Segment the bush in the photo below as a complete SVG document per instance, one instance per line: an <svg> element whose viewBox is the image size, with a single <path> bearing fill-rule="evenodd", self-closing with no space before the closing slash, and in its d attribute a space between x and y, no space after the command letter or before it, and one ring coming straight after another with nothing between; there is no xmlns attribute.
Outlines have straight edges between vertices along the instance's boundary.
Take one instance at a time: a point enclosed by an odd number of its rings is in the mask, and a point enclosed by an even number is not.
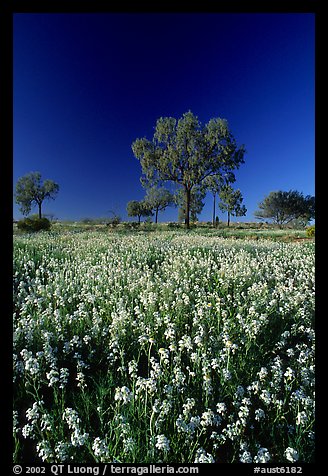
<svg viewBox="0 0 328 476"><path fill-rule="evenodd" d="M19 221L18 221L17 225L18 229L23 231L34 232L42 230L49 230L51 226L51 225L50 221L46 218L26 218Z"/></svg>
<svg viewBox="0 0 328 476"><path fill-rule="evenodd" d="M115 215L115 216L111 218L107 221L106 226L108 226L114 228L118 226L121 221L121 217Z"/></svg>
<svg viewBox="0 0 328 476"><path fill-rule="evenodd" d="M182 224L174 222L170 222L167 224L167 228L170 229L177 229L182 227Z"/></svg>
<svg viewBox="0 0 328 476"><path fill-rule="evenodd" d="M124 222L123 225L124 229L129 230L134 230L139 228L140 226L141 225L137 222Z"/></svg>
<svg viewBox="0 0 328 476"><path fill-rule="evenodd" d="M315 225L313 225L306 228L306 236L309 237L314 237L315 235Z"/></svg>

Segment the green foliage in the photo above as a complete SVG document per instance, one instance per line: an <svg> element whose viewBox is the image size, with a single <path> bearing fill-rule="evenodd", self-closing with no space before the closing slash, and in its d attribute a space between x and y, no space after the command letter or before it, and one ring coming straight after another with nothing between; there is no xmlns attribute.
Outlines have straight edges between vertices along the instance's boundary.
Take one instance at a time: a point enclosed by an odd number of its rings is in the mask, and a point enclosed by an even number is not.
<svg viewBox="0 0 328 476"><path fill-rule="evenodd" d="M254 216L262 220L270 220L279 225L286 224L296 220L301 220L307 224L311 219L315 217L315 197L308 195L304 197L302 193L295 190L291 190L289 191L273 191L259 203L259 210L254 213Z"/></svg>
<svg viewBox="0 0 328 476"><path fill-rule="evenodd" d="M173 222L169 222L167 225L167 228L170 229L179 229L181 227L180 223Z"/></svg>
<svg viewBox="0 0 328 476"><path fill-rule="evenodd" d="M216 226L216 197L220 192L224 186L229 184L235 182L235 175L231 172L223 175L211 175L205 178L203 182L203 187L213 195L213 206L212 223L213 227Z"/></svg>
<svg viewBox="0 0 328 476"><path fill-rule="evenodd" d="M214 195L218 194L224 186L236 182L235 175L231 172L227 173L223 174L225 175L218 174L220 175L211 175L205 178L203 182L203 184L206 190L207 190Z"/></svg>
<svg viewBox="0 0 328 476"><path fill-rule="evenodd" d="M128 202L127 206L127 210L128 216L133 217L137 216L138 217L138 221L140 224L140 220L142 216L144 217L148 217L153 215L152 211L149 204L146 200L139 201L135 200L133 200Z"/></svg>
<svg viewBox="0 0 328 476"><path fill-rule="evenodd" d="M244 161L244 146L238 147L225 119L217 118L211 119L204 127L192 112L188 111L178 120L171 117L161 117L157 121L152 142L145 138L135 140L132 145L132 149L135 156L140 161L143 175L141 179L142 183L150 186L169 181L181 186L185 189L186 199L185 221L188 228L189 225L191 193L194 187L200 186L205 179L212 175L224 175L239 167Z"/></svg>
<svg viewBox="0 0 328 476"><path fill-rule="evenodd" d="M306 228L306 236L309 237L314 237L315 235L315 225L313 225Z"/></svg>
<svg viewBox="0 0 328 476"><path fill-rule="evenodd" d="M147 193L144 201L148 207L155 215L155 223L159 222L158 221L158 215L159 211L163 211L169 206L175 205L173 195L166 189L162 187L158 188L154 186L147 190Z"/></svg>
<svg viewBox="0 0 328 476"><path fill-rule="evenodd" d="M190 196L190 203L189 207L190 211L190 218L192 222L196 222L198 218L197 216L201 213L204 206L203 198L204 200L206 193L206 191L204 187L197 186L192 189ZM185 219L186 215L187 203L187 196L186 192L182 187L175 193L174 199L176 204L179 208L178 219L181 223Z"/></svg>
<svg viewBox="0 0 328 476"><path fill-rule="evenodd" d="M20 178L17 182L15 195L16 203L20 205L20 209L23 215L27 215L31 210L32 207L37 206L38 208L39 216L40 220L42 216L41 209L42 204L45 199L54 199L59 191L59 185L51 180L48 179L41 183L41 174L38 172L32 172Z"/></svg>
<svg viewBox="0 0 328 476"><path fill-rule="evenodd" d="M230 214L234 216L245 216L247 211L245 205L242 205L243 198L240 189L234 190L230 185L226 185L222 187L222 188L219 194L221 201L220 205L219 203L220 210L228 212L228 227L230 222Z"/></svg>
<svg viewBox="0 0 328 476"><path fill-rule="evenodd" d="M19 230L23 231L32 232L36 232L42 230L49 230L51 226L50 222L47 218L29 217L18 221L17 226Z"/></svg>
<svg viewBox="0 0 328 476"><path fill-rule="evenodd" d="M140 223L136 222L132 222L132 221L130 222L124 222L123 225L123 229L128 230L135 230L139 228L140 227Z"/></svg>
<svg viewBox="0 0 328 476"><path fill-rule="evenodd" d="M114 228L118 226L118 225L121 221L121 217L117 215L116 215L112 217L107 221L106 225Z"/></svg>

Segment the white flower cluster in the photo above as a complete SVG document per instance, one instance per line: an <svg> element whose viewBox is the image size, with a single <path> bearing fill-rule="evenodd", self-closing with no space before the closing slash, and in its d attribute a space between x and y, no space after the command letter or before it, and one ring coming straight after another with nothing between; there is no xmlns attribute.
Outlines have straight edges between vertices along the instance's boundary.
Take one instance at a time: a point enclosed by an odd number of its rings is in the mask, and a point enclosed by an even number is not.
<svg viewBox="0 0 328 476"><path fill-rule="evenodd" d="M114 399L117 401L121 401L125 404L130 403L133 398L133 394L129 389L128 387L124 386L120 388L116 388Z"/></svg>
<svg viewBox="0 0 328 476"><path fill-rule="evenodd" d="M168 438L164 435L157 435L156 439L156 443L155 445L159 450L167 452L170 450L170 442Z"/></svg>
<svg viewBox="0 0 328 476"><path fill-rule="evenodd" d="M290 447L287 447L285 451L285 456L288 461L292 463L298 461L299 457L297 450L294 449Z"/></svg>
<svg viewBox="0 0 328 476"><path fill-rule="evenodd" d="M106 462L109 456L108 446L105 440L98 437L96 437L93 442L92 447L92 449L95 455L97 460L101 462Z"/></svg>
<svg viewBox="0 0 328 476"><path fill-rule="evenodd" d="M40 411L40 406L44 403L41 401L39 402L34 402L32 407L27 409L26 412L26 417L29 422L22 429L22 434L24 438L30 437L31 438L35 438L35 433L36 427L41 416Z"/></svg>
<svg viewBox="0 0 328 476"><path fill-rule="evenodd" d="M201 447L197 449L195 458L194 463L214 463L215 461L212 455L206 452L207 451L203 448Z"/></svg>
<svg viewBox="0 0 328 476"><path fill-rule="evenodd" d="M71 408L66 408L63 415L63 420L65 420L70 430L72 430L71 437L71 444L75 447L79 447L85 445L89 438L89 434L81 431L80 424L81 422L79 417L77 411Z"/></svg>
<svg viewBox="0 0 328 476"><path fill-rule="evenodd" d="M189 233L170 232L122 235L93 232L16 235L14 241L14 326L15 436L32 439L37 455L45 461L85 461L90 457L102 462L113 460L140 462L156 456L163 462L182 457L185 462L215 462L223 455L230 461L261 463L285 460L293 463L301 458L311 460L314 443L314 356L315 352L314 315L314 248L311 243L245 242ZM28 408L25 421L20 410Z"/></svg>

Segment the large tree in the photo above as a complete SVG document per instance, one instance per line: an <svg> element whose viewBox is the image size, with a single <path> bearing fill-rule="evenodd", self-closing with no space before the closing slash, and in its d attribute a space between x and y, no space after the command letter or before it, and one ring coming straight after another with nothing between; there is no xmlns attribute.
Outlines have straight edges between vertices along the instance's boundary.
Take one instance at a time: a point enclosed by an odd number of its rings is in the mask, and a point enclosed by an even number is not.
<svg viewBox="0 0 328 476"><path fill-rule="evenodd" d="M143 175L141 179L144 184L153 185L170 181L183 187L186 198L185 223L189 227L190 206L191 194L194 187L200 186L205 178L214 175L221 175L239 167L243 163L245 150L243 146L238 147L225 119L213 118L203 126L195 115L190 110L178 120L172 117L162 117L157 120L154 135L151 141L145 138L136 139L131 146L135 157L140 161Z"/></svg>
<svg viewBox="0 0 328 476"><path fill-rule="evenodd" d="M154 186L148 189L146 194L145 201L149 206L149 207L155 214L155 223L159 222L158 221L158 215L159 211L163 211L169 206L175 205L174 201L173 196L170 191L162 187L158 188Z"/></svg>
<svg viewBox="0 0 328 476"><path fill-rule="evenodd" d="M259 210L255 211L254 216L259 219L272 221L272 222L281 226L295 220L302 219L307 223L315 217L315 197L309 195L305 196L302 193L295 190L290 190L288 191L272 191L259 204Z"/></svg>
<svg viewBox="0 0 328 476"><path fill-rule="evenodd" d="M205 198L206 192L205 187L198 186L193 188L191 192L190 203L190 220L194 222L198 220L198 216L202 211L204 204L203 199ZM185 220L186 212L186 195L184 189L180 188L174 195L174 199L176 204L179 208L178 215L178 220L181 221Z"/></svg>
<svg viewBox="0 0 328 476"><path fill-rule="evenodd" d="M32 172L18 179L16 186L15 199L16 203L20 205L20 209L23 215L28 215L30 212L32 207L37 206L38 208L38 215L41 220L42 216L42 205L45 199L54 199L59 191L59 185L51 180L47 179L42 182L40 172Z"/></svg>
<svg viewBox="0 0 328 476"><path fill-rule="evenodd" d="M234 190L230 185L226 185L220 190L219 196L221 201L219 205L221 210L227 212L228 218L227 223L229 227L230 223L230 215L235 216L245 216L247 212L246 206L242 204L243 198L240 190L238 189Z"/></svg>

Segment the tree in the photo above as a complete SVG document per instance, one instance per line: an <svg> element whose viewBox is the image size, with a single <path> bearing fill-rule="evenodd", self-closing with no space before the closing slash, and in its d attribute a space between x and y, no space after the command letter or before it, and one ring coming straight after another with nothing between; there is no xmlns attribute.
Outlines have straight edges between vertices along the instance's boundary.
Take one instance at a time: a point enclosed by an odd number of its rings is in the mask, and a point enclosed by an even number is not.
<svg viewBox="0 0 328 476"><path fill-rule="evenodd" d="M53 181L48 179L41 183L41 174L38 172L32 172L18 179L16 186L16 190L15 197L16 203L20 205L20 209L23 215L28 215L30 212L32 207L38 206L38 214L40 220L42 217L41 209L43 201L47 199L54 199L59 191L59 185Z"/></svg>
<svg viewBox="0 0 328 476"><path fill-rule="evenodd" d="M216 218L219 218L215 216L216 212L216 197L224 185L235 182L235 175L231 172L224 175L216 175L208 176L203 182L205 187L213 196L213 208L212 223L213 227L217 226L218 219L217 221Z"/></svg>
<svg viewBox="0 0 328 476"><path fill-rule="evenodd" d="M199 186L192 189L191 193L190 202L190 218L193 222L197 221L199 215L202 211L204 204L203 199L205 198L206 192L204 187ZM184 189L180 188L176 193L174 197L175 203L179 207L178 216L178 221L185 220L186 214L186 195Z"/></svg>
<svg viewBox="0 0 328 476"><path fill-rule="evenodd" d="M213 118L203 127L195 115L190 110L178 120L171 117L162 117L157 120L152 142L145 138L137 139L132 143L132 149L135 156L140 162L143 174L141 181L149 186L169 181L182 186L185 192L186 199L185 220L187 228L189 227L190 205L192 191L196 186L200 186L205 178L212 175L221 175L239 167L243 162L245 150L243 146L238 148L235 140L229 129L227 121L220 118Z"/></svg>
<svg viewBox="0 0 328 476"><path fill-rule="evenodd" d="M235 216L245 216L247 212L245 205L242 205L243 198L240 189L235 190L229 185L225 185L221 190L219 194L221 201L219 205L220 209L228 213L228 227L230 224L230 215Z"/></svg>
<svg viewBox="0 0 328 476"><path fill-rule="evenodd" d="M288 191L273 191L259 203L259 210L255 211L254 216L259 219L264 220L271 220L272 222L281 226L296 220L303 220L306 224L315 217L315 197L309 195L305 196L302 193L295 190L290 190Z"/></svg>
<svg viewBox="0 0 328 476"><path fill-rule="evenodd" d="M148 204L151 211L155 213L155 223L159 222L158 221L158 212L166 209L167 207L175 204L174 202L173 195L166 189L162 187L158 188L154 186L147 190L146 196L144 200Z"/></svg>
<svg viewBox="0 0 328 476"><path fill-rule="evenodd" d="M140 225L141 216L152 216L153 214L150 208L149 209L149 204L144 201L145 200L139 201L133 200L128 202L127 206L127 210L128 216L135 217L133 216L138 216L138 222Z"/></svg>

